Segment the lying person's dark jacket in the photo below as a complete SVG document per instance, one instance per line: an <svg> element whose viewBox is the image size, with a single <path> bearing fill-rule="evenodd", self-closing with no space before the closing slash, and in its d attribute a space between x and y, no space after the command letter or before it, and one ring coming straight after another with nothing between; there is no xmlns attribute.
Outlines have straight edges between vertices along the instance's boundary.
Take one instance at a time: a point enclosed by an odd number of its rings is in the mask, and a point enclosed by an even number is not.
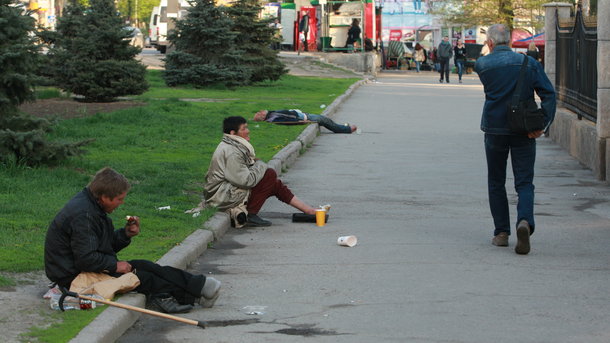
<svg viewBox="0 0 610 343"><path fill-rule="evenodd" d="M116 253L130 244L131 240L126 235L124 229L115 230L112 221L107 215L87 188L85 188L74 196L57 215L51 223L48 230L45 247L45 271L48 278L62 286L68 287L74 278L81 272L105 272L112 275L116 272L117 258Z"/></svg>
<svg viewBox="0 0 610 343"><path fill-rule="evenodd" d="M307 120L306 113L302 112L299 110L269 110L266 116L265 121L270 122L295 122Z"/></svg>

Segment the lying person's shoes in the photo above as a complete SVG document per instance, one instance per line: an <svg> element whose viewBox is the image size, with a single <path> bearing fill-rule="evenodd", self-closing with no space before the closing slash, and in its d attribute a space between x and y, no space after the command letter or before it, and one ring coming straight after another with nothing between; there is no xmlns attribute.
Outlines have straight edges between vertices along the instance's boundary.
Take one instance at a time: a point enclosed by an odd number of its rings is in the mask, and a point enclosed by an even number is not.
<svg viewBox="0 0 610 343"><path fill-rule="evenodd" d="M184 305L179 304L175 298L169 294L165 296L159 296L152 298L151 303L153 306L162 312L167 313L185 313L190 312L193 308L193 306L188 304Z"/></svg>
<svg viewBox="0 0 610 343"><path fill-rule="evenodd" d="M205 281L204 286L201 291L201 296L199 299L199 303L202 307L207 308L211 308L219 297L221 285L221 282L216 279L212 277L206 277Z"/></svg>
<svg viewBox="0 0 610 343"><path fill-rule="evenodd" d="M247 217L247 225L253 227L263 227L270 226L272 223L270 221L260 218L258 215L254 214L248 214Z"/></svg>

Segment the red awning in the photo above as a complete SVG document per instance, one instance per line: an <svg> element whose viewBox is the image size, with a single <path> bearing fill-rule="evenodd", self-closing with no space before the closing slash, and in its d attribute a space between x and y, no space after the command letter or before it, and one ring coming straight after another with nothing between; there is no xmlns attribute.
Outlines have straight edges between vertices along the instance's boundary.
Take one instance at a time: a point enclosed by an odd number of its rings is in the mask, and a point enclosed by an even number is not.
<svg viewBox="0 0 610 343"><path fill-rule="evenodd" d="M536 35L532 35L525 30L521 29L515 29L512 34L512 47L517 48L527 48L532 40L535 42L536 46L545 46L545 34L541 33Z"/></svg>

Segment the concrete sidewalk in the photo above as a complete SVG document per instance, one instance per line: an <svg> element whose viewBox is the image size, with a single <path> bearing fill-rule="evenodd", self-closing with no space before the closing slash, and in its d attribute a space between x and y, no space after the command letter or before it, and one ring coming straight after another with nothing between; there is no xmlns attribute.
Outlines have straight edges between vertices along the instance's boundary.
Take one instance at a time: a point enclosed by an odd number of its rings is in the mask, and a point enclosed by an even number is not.
<svg viewBox="0 0 610 343"><path fill-rule="evenodd" d="M491 246L493 227L487 203L483 134L478 129L484 94L476 76L466 75L464 83L438 84L438 73L387 73L357 89L336 113L338 121L358 124L364 132L360 135L322 134L282 178L300 198L315 205L331 203L330 221L325 227L289 222L293 209L270 198L260 214L274 222L272 227L230 231L191 267L195 271L213 274L224 283L223 294L213 309L199 309L183 316L209 322L207 330L144 316L118 341L125 342L532 342L610 342L610 305L608 293L610 249L610 188L594 179L593 175L546 138L539 140L535 183L537 187L536 200L537 230L532 239L532 251L527 257L514 254L514 235L508 249ZM358 236L358 245L352 248L336 246L336 237L349 234ZM512 204L517 200L509 177L508 188Z"/></svg>

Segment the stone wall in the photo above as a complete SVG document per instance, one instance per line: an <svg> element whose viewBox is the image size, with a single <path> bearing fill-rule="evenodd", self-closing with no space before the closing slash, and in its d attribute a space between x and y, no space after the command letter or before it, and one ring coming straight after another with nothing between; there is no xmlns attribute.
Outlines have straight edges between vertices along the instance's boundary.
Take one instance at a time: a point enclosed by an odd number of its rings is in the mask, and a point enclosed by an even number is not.
<svg viewBox="0 0 610 343"><path fill-rule="evenodd" d="M375 52L340 53L336 52L328 53L320 52L316 52L315 55L320 57L324 62L332 64L358 72L369 75L376 76L381 66L381 57L379 53Z"/></svg>
<svg viewBox="0 0 610 343"><path fill-rule="evenodd" d="M558 107L555 120L549 131L551 139L566 150L583 164L592 170L598 179L610 181L610 18L610 1L599 1L598 6L598 43L597 62L598 66L597 123L578 119L576 114L564 108ZM564 3L549 3L544 5L545 9L545 29L546 35L545 58L545 71L553 84L555 84L556 78L556 12L559 18L566 18L570 16L571 5Z"/></svg>

